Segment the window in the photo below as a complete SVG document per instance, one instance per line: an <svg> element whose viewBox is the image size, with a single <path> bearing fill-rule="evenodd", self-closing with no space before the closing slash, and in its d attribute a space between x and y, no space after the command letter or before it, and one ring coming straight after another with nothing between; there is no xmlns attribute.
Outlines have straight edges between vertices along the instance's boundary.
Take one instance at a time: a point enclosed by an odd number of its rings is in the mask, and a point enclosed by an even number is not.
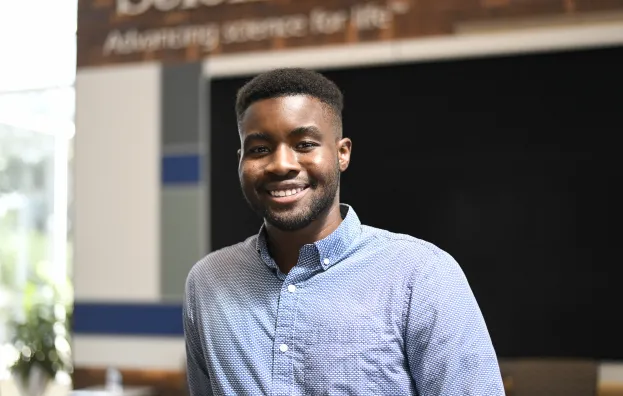
<svg viewBox="0 0 623 396"><path fill-rule="evenodd" d="M0 65L0 379L8 375L7 369L17 355L9 351L7 322L19 312L33 274L47 280L62 291L67 298L71 298L71 239L71 173L72 141L74 133L76 34L77 0L28 0L0 0L0 51L2 58Z"/></svg>

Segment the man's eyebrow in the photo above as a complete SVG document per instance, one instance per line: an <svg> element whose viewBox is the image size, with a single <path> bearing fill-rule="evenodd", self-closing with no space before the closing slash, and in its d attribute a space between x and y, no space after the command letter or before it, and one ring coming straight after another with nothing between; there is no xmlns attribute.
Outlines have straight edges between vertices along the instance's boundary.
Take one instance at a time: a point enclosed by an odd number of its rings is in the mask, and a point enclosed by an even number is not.
<svg viewBox="0 0 623 396"><path fill-rule="evenodd" d="M317 140L322 140L323 135L319 128L315 126L302 126L294 129L289 132L287 136L297 138L307 136ZM275 139L269 134L264 132L254 132L246 135L243 141L243 147L246 147L254 141L260 141L271 142Z"/></svg>
<svg viewBox="0 0 623 396"><path fill-rule="evenodd" d="M255 132L249 134L245 136L243 143L244 147L248 146L251 142L256 140L265 141L271 141L272 139L269 134L262 132Z"/></svg>
<svg viewBox="0 0 623 396"><path fill-rule="evenodd" d="M317 140L322 140L323 135L321 131L315 126L304 126L293 129L291 132L290 130L289 136L296 137L309 136Z"/></svg>

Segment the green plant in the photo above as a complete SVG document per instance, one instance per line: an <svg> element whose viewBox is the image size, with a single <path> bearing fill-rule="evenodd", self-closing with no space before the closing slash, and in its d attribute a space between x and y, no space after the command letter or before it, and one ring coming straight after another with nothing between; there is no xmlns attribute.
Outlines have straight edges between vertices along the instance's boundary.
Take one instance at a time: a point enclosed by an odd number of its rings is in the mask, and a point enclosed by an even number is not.
<svg viewBox="0 0 623 396"><path fill-rule="evenodd" d="M25 295L23 315L18 319L11 320L9 330L12 337L12 343L20 355L11 368L12 373L16 376L16 379L26 383L31 374L34 367L38 366L50 379L54 379L59 370L70 374L72 370L70 341L71 305L66 302L58 285L40 279L29 282Z"/></svg>

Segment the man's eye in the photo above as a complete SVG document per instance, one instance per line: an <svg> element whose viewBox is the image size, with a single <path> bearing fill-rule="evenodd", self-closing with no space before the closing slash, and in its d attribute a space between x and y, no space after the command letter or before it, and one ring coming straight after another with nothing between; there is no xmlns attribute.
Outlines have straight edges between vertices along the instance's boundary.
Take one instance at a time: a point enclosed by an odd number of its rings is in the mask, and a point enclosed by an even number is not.
<svg viewBox="0 0 623 396"><path fill-rule="evenodd" d="M268 152L268 148L264 146L257 146L259 147L254 147L249 150L249 153L253 154L257 154L264 153Z"/></svg>
<svg viewBox="0 0 623 396"><path fill-rule="evenodd" d="M313 142L302 142L297 145L297 148L302 149L309 149L318 146L318 144Z"/></svg>

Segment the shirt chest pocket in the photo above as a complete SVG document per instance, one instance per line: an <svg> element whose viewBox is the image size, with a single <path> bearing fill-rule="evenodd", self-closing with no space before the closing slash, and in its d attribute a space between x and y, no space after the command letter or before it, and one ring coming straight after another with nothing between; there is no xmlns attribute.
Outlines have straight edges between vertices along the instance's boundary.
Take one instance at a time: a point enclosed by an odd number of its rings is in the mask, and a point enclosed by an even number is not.
<svg viewBox="0 0 623 396"><path fill-rule="evenodd" d="M380 330L369 324L334 324L320 327L309 331L305 333L303 363L305 395L315 396L336 395L374 395L379 394L378 386L382 351Z"/></svg>

